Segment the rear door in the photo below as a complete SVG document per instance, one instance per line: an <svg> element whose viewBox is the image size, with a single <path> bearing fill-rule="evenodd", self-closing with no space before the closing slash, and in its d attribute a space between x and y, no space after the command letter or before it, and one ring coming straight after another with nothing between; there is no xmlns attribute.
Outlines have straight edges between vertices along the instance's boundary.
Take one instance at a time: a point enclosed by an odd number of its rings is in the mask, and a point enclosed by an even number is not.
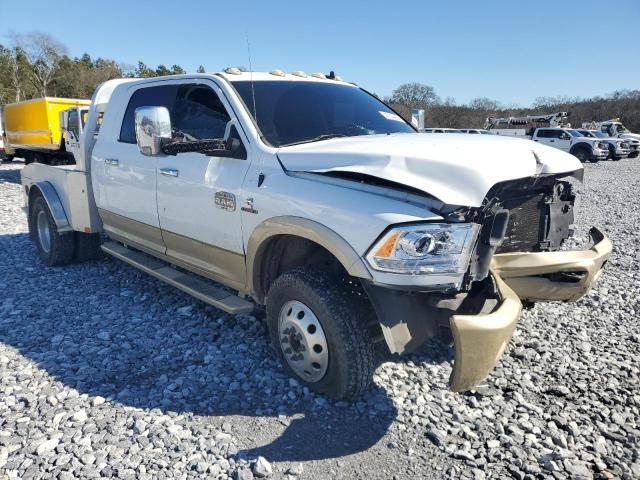
<svg viewBox="0 0 640 480"><path fill-rule="evenodd" d="M229 284L244 285L245 277L244 250L241 223L241 208L244 204L242 185L250 162L246 159L225 158L200 153L188 152L170 156L159 157L157 198L160 224L168 255L201 269L206 274ZM192 81L179 86L171 114L174 141L181 141L223 138L233 119L233 112L221 91L212 80L197 82ZM234 127L234 134L246 147L247 141L239 135Z"/></svg>
<svg viewBox="0 0 640 480"><path fill-rule="evenodd" d="M174 102L177 86L159 82L154 84L142 84L131 95L119 127L119 133L107 138L101 136L94 149L92 158L93 164L92 171L99 177L93 180L97 184L96 193L96 200L106 232L119 239L161 253L165 253L165 246L161 236L156 197L158 157L146 156L140 153L136 143L134 116L135 109L142 106L164 106L170 109Z"/></svg>

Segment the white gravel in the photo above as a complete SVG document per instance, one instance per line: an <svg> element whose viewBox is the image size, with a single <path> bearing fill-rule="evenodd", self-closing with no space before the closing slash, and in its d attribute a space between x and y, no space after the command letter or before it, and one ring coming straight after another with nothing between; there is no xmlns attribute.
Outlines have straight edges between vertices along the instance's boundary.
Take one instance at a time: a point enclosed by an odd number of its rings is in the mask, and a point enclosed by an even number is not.
<svg viewBox="0 0 640 480"><path fill-rule="evenodd" d="M476 393L454 394L445 389L452 361L450 349L433 341L421 353L382 364L376 373L375 386L358 403L333 403L306 390L284 374L267 343L264 328L254 317L225 315L113 259L105 258L83 264L53 269L42 266L28 237L19 182L20 163L0 166L0 360L0 478L255 478L439 478L640 478L640 333L639 329L640 257L640 161L624 160L587 166L578 209L579 235L584 237L590 225L601 225L614 242L614 253L597 288L575 305L539 304L525 313L509 350L487 382Z"/></svg>

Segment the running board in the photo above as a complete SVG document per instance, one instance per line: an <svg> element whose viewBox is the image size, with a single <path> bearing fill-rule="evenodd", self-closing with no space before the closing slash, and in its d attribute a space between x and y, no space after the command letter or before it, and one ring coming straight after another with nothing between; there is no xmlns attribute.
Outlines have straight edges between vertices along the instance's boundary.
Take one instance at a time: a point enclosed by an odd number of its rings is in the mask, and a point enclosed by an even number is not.
<svg viewBox="0 0 640 480"><path fill-rule="evenodd" d="M125 262L164 282L169 284L208 304L226 312L233 314L251 313L254 308L254 304L220 287L206 281L193 274L180 271L151 256L136 250L128 248L116 242L106 242L100 247L104 252Z"/></svg>

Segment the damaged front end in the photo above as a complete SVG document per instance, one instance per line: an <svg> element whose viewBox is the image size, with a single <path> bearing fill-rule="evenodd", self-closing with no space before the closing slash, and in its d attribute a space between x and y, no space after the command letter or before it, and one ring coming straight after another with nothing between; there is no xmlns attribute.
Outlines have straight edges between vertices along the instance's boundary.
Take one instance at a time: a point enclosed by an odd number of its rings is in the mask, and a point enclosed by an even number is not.
<svg viewBox="0 0 640 480"><path fill-rule="evenodd" d="M450 222L474 223L480 227L466 275L457 289L437 291L396 289L367 282L364 287L377 313L386 342L393 354L413 351L431 337L439 336L455 345L455 360L449 387L456 392L473 388L492 370L504 351L517 325L523 306L535 301L575 301L586 293L597 280L611 252L611 244L599 230L592 229L593 247L584 251L559 251L565 240L573 234L575 196L571 179L564 175L547 175L506 182L493 186L481 208L453 208L439 213Z"/></svg>

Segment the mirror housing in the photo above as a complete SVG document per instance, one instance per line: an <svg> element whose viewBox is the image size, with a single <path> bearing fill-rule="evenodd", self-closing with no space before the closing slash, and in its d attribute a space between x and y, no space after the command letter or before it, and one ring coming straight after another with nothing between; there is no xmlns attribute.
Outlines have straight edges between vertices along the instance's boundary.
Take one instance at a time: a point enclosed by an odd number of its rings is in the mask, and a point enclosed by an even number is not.
<svg viewBox="0 0 640 480"><path fill-rule="evenodd" d="M570 139L570 135L565 132L564 132L560 135L560 139L565 140L566 140Z"/></svg>
<svg viewBox="0 0 640 480"><path fill-rule="evenodd" d="M135 128L137 144L141 153L148 156L153 156L161 154L163 145L172 141L170 113L166 107L154 106L147 106L141 107L135 109Z"/></svg>

